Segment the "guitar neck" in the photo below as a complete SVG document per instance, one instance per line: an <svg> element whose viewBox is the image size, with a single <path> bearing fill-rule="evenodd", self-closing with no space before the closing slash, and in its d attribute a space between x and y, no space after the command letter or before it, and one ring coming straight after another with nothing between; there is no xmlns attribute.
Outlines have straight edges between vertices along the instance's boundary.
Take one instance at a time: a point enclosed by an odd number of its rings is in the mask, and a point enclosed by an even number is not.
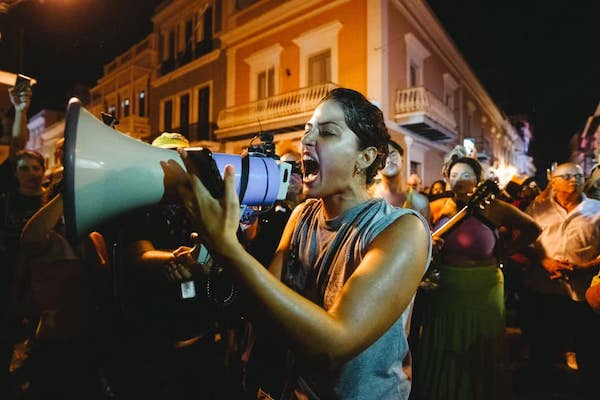
<svg viewBox="0 0 600 400"><path fill-rule="evenodd" d="M468 208L469 207L465 206L456 214L449 220L444 224L437 229L432 233L432 238L437 238L441 237L445 234L460 221L465 218L468 214Z"/></svg>

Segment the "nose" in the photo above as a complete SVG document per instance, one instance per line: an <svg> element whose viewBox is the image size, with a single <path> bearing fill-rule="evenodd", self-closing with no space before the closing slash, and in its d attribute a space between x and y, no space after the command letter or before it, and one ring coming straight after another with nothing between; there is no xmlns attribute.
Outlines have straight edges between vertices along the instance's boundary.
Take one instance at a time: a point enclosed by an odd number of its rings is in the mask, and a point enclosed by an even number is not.
<svg viewBox="0 0 600 400"><path fill-rule="evenodd" d="M312 128L304 134L301 140L301 144L306 146L309 145L314 145L314 143L316 136L315 132L315 128Z"/></svg>

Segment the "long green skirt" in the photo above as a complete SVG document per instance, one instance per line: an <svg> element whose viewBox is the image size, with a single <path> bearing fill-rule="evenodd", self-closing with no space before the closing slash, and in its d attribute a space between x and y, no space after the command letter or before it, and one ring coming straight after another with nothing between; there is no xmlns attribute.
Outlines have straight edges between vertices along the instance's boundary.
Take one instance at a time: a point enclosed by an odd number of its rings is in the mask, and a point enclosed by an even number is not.
<svg viewBox="0 0 600 400"><path fill-rule="evenodd" d="M505 324L503 289L503 274L496 265L471 268L461 268L441 265L439 287L427 294L428 298L424 306L418 352L418 357L415 361L415 382L416 398L420 400L473 400L510 399L512 391L504 332Z"/></svg>

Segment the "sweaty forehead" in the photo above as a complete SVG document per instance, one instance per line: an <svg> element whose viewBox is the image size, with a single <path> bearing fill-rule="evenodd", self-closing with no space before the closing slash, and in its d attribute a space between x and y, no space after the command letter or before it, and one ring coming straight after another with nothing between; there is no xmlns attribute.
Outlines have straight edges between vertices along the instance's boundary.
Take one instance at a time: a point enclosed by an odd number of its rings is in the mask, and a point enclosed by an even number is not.
<svg viewBox="0 0 600 400"><path fill-rule="evenodd" d="M556 176L566 174L568 173L573 174L578 173L582 173L582 171L581 167L575 164L569 163L565 163L567 164L562 164L557 167L554 171L552 175L552 176Z"/></svg>
<svg viewBox="0 0 600 400"><path fill-rule="evenodd" d="M309 122L313 124L324 124L331 123L339 125L345 125L345 120L344 113L342 107L338 103L334 101L329 100L320 104L314 112L312 117Z"/></svg>

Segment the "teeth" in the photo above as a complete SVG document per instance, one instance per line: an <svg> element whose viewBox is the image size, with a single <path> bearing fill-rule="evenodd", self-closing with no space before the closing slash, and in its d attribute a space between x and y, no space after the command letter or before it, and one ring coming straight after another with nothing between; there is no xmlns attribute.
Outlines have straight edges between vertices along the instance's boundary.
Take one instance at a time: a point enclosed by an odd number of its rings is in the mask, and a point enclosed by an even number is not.
<svg viewBox="0 0 600 400"><path fill-rule="evenodd" d="M303 161L314 161L314 160L311 156L307 155L304 155L302 158Z"/></svg>

